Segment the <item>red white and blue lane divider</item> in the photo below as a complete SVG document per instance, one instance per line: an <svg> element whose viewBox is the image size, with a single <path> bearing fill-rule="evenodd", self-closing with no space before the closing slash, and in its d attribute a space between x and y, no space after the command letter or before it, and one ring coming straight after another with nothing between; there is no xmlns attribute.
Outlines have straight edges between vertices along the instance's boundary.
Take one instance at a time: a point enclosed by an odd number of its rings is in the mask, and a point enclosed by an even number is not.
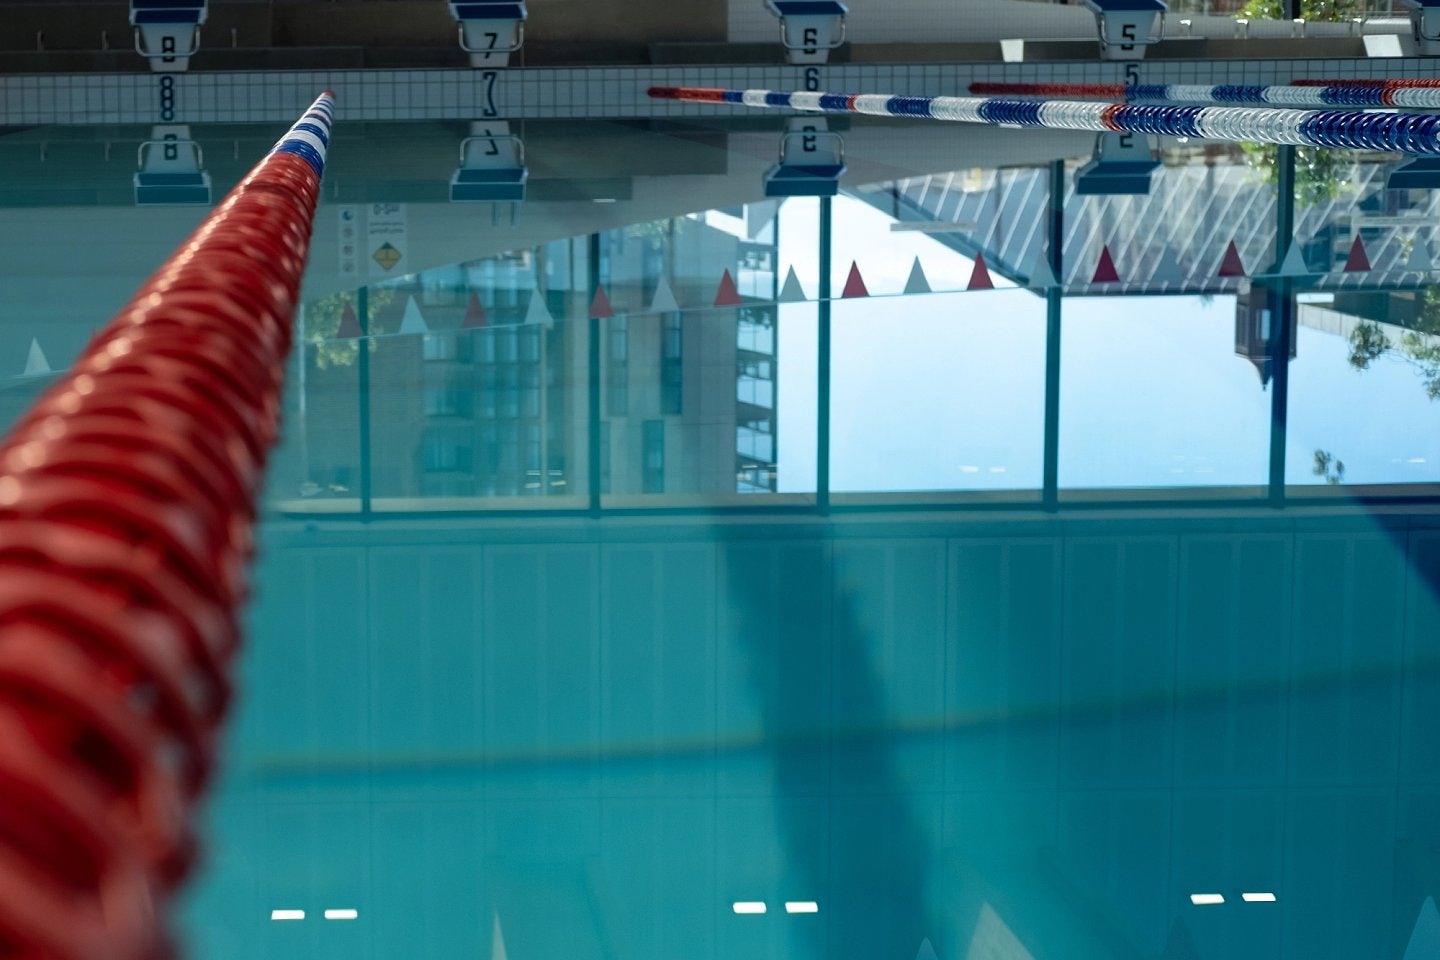
<svg viewBox="0 0 1440 960"><path fill-rule="evenodd" d="M1313 107L1334 106L1360 106L1434 108L1440 107L1440 84L1414 83L1407 81L1377 81L1373 82L1300 85L1199 85L1165 84L981 82L972 83L969 88L971 94L993 96L1068 97L1101 98L1113 100Z"/></svg>
<svg viewBox="0 0 1440 960"><path fill-rule="evenodd" d="M1416 154L1440 154L1440 116L1430 114L1210 106L1174 106L1056 100L1028 100L935 96L931 97L700 88L651 87L648 94L654 98L824 112L918 118L1024 127L1041 127L1102 132L1126 132L1211 139L1359 149Z"/></svg>
<svg viewBox="0 0 1440 960"><path fill-rule="evenodd" d="M68 374L50 387L0 442L0 796L0 956L79 960L153 960L178 956L167 923L171 900L196 861L194 811L215 765L215 751L229 702L257 501L268 451L277 438L285 360L330 138L334 97L324 94L86 347Z"/></svg>

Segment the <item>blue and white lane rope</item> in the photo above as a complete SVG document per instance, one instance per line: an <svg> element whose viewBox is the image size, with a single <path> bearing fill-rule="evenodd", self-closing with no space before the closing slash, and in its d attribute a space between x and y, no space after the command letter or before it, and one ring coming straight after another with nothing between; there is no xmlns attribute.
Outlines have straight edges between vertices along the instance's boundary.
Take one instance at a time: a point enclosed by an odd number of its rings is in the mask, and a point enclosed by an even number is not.
<svg viewBox="0 0 1440 960"><path fill-rule="evenodd" d="M327 90L319 96L306 112L275 145L271 153L287 152L296 154L309 163L319 177L323 175L334 114L335 95Z"/></svg>
<svg viewBox="0 0 1440 960"><path fill-rule="evenodd" d="M1242 141L1357 149L1416 154L1440 154L1440 115L1336 110L1306 110L1257 107L1173 106L1053 100L1041 101L967 97L929 97L701 88L651 87L648 94L653 98L892 117L908 117L1022 127L1041 127L1102 132L1127 132L1231 141Z"/></svg>
<svg viewBox="0 0 1440 960"><path fill-rule="evenodd" d="M1420 81L1397 80L1372 84L1297 85L1215 85L1084 83L977 82L970 85L969 93L988 96L1067 97L1103 98L1117 100L1183 103L1247 104L1277 106L1316 107L1334 106L1440 108L1440 88Z"/></svg>

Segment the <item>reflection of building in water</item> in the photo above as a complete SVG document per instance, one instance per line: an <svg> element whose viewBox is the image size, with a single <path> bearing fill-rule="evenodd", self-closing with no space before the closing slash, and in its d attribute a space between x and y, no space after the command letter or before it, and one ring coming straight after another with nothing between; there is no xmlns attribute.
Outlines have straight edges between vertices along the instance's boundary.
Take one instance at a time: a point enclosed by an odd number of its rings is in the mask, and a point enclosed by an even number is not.
<svg viewBox="0 0 1440 960"><path fill-rule="evenodd" d="M616 315L599 321L599 486L602 494L726 494L776 490L776 230L772 210L720 212L553 242L500 257L427 271L367 289L373 345L362 372L356 341L329 339L308 345L302 391L304 480L307 491L355 496L363 467L357 395L369 396L369 488L373 498L585 496L588 492L589 396L587 381L592 277L606 289ZM740 307L679 310L677 304L710 304L727 269L733 278ZM313 323L338 322L342 297L306 306ZM742 305L745 299L773 301L763 306Z"/></svg>
<svg viewBox="0 0 1440 960"><path fill-rule="evenodd" d="M535 496L566 493L584 434L583 395L567 389L574 376L568 365L584 360L572 341L584 332L575 325L525 321L527 316L565 315L575 294L559 284L536 292L536 278L553 258L565 259L569 245L563 242L503 258L430 271L368 289L370 331L375 335L362 385L359 359L331 349L331 361L322 368L317 355L336 341L309 347L306 375L306 452L309 480L355 492L362 464L357 396L369 397L369 472L372 497ZM471 290L483 291L487 308L471 301Z"/></svg>
<svg viewBox="0 0 1440 960"><path fill-rule="evenodd" d="M601 491L613 495L653 494L694 495L776 490L776 230L773 204L753 205L609 232L601 237L600 276L617 308L617 316L602 323ZM711 309L725 271L730 272L740 307ZM707 305L700 309L668 310L675 303ZM763 306L742 305L748 299L771 301ZM626 314L619 313L621 304L636 306Z"/></svg>
<svg viewBox="0 0 1440 960"><path fill-rule="evenodd" d="M1069 288L1089 288L1103 244L1110 250L1121 280L1106 293L1229 292L1238 281L1216 276L1228 245L1232 241L1249 276L1273 269L1276 259L1277 202L1273 178L1274 148L1261 148L1255 153L1210 147L1165 150L1163 167L1151 175L1149 193L1139 196L1080 196L1075 191L1075 163L1066 167L1062 283ZM1328 275L1326 288L1373 286L1382 280L1400 282L1414 229L1440 216L1440 191L1384 189L1394 157L1346 151L1321 151L1318 171L1303 163L1297 175L1294 237L1300 238L1308 268ZM856 196L899 220L955 223L956 232L932 232L933 238L970 257L982 251L991 270L1023 282L1045 249L1051 168L1043 166L931 174L860 189ZM1374 272L1340 274L1355 236L1362 235Z"/></svg>
<svg viewBox="0 0 1440 960"><path fill-rule="evenodd" d="M1235 354L1250 361L1258 372L1262 386L1268 386L1273 376L1275 352L1272 342L1275 322L1285 313L1281 308L1279 292L1262 284L1242 285L1236 302L1235 319ZM1288 355L1292 360L1297 356L1297 340L1292 313Z"/></svg>

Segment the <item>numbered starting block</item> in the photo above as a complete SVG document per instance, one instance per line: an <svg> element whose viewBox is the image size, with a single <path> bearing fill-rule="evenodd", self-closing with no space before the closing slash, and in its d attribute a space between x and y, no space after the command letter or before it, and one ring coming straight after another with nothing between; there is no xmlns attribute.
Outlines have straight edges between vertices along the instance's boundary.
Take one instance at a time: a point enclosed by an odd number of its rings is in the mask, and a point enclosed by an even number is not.
<svg viewBox="0 0 1440 960"><path fill-rule="evenodd" d="M1412 30L1418 54L1428 56L1440 55L1440 0L1401 0L1404 6L1408 8Z"/></svg>
<svg viewBox="0 0 1440 960"><path fill-rule="evenodd" d="M152 128L151 138L141 143L137 158L137 171L133 176L136 206L210 204L212 200L211 177L203 168L203 155L199 144L192 140L188 125L165 125Z"/></svg>
<svg viewBox="0 0 1440 960"><path fill-rule="evenodd" d="M1080 195L1149 195L1152 172L1160 166L1160 162L1154 159L1148 137L1141 134L1105 132L1098 135L1091 161L1077 170L1075 177L1076 193Z"/></svg>
<svg viewBox="0 0 1440 960"><path fill-rule="evenodd" d="M827 62L830 51L839 47L845 43L847 6L837 0L766 0L766 6L780 21L781 40L786 52L788 62L794 64L819 64Z"/></svg>
<svg viewBox="0 0 1440 960"><path fill-rule="evenodd" d="M1096 17L1099 36L1101 58L1111 60L1134 60L1143 59L1146 47L1163 40L1166 6L1162 0L1083 0L1085 6L1092 10Z"/></svg>
<svg viewBox="0 0 1440 960"><path fill-rule="evenodd" d="M450 0L449 5L452 15L458 23L460 47L469 55L471 67L503 67L508 65L510 56L524 45L524 23L528 15L524 2L496 2L489 0L478 2L461 2Z"/></svg>
<svg viewBox="0 0 1440 960"><path fill-rule="evenodd" d="M767 198L802 197L833 197L839 193L839 181L845 170L843 140L838 133L829 131L824 118L808 117L794 117L789 120L781 139L779 163L766 172L764 179L764 191Z"/></svg>
<svg viewBox="0 0 1440 960"><path fill-rule="evenodd" d="M205 22L208 11L208 0L130 0L130 23L134 31L136 52L149 60L152 70L159 72L187 71L190 58L199 50L200 26Z"/></svg>
<svg viewBox="0 0 1440 960"><path fill-rule="evenodd" d="M510 204L510 219L512 223L517 219L518 205L525 200L528 179L523 142L521 138L510 133L508 123L491 121L472 123L471 135L462 142L460 164L450 179L450 201L460 203L488 202L496 205L492 212L492 219L498 223L500 204Z"/></svg>
<svg viewBox="0 0 1440 960"><path fill-rule="evenodd" d="M1426 156L1412 157L1392 169L1387 175L1386 188L1391 189L1433 189L1440 188L1440 157Z"/></svg>

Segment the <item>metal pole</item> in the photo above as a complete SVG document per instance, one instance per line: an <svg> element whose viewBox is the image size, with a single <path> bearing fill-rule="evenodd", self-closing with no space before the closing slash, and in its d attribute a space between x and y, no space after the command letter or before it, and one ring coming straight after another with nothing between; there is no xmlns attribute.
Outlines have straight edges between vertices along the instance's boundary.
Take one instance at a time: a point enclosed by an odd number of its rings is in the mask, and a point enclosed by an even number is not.
<svg viewBox="0 0 1440 960"><path fill-rule="evenodd" d="M828 514L830 507L831 339L832 201L831 197L821 197L820 201L819 254L817 380L817 446L816 503L818 512L823 515Z"/></svg>
<svg viewBox="0 0 1440 960"><path fill-rule="evenodd" d="M1268 349L1272 358L1273 374L1271 402L1271 427L1269 473L1269 499L1271 507L1284 508L1286 500L1285 468L1288 425L1288 381L1289 363L1296 312L1293 279L1279 276L1274 283L1275 316ZM1275 262L1281 264L1294 235L1295 179L1296 152L1294 146L1279 146L1277 150L1277 234Z"/></svg>
<svg viewBox="0 0 1440 960"><path fill-rule="evenodd" d="M370 319L368 295L368 285L361 284L357 292L357 318L361 333L358 343L359 433L360 509L363 518L369 519L372 507L371 457L370 336Z"/></svg>
<svg viewBox="0 0 1440 960"><path fill-rule="evenodd" d="M601 510L601 435L602 431L601 408L601 337L602 323L599 318L589 316L587 347L588 352L587 373L588 465L589 511L592 517L599 517ZM600 285L600 234L589 235L587 247L587 296L593 298ZM586 304L587 316L589 312L589 300Z"/></svg>
<svg viewBox="0 0 1440 960"><path fill-rule="evenodd" d="M1061 350L1061 328L1063 301L1063 253L1065 182L1065 168L1062 160L1051 163L1049 183L1048 231L1048 263L1057 283L1047 291L1045 394L1042 500L1045 511L1058 510L1058 468Z"/></svg>

